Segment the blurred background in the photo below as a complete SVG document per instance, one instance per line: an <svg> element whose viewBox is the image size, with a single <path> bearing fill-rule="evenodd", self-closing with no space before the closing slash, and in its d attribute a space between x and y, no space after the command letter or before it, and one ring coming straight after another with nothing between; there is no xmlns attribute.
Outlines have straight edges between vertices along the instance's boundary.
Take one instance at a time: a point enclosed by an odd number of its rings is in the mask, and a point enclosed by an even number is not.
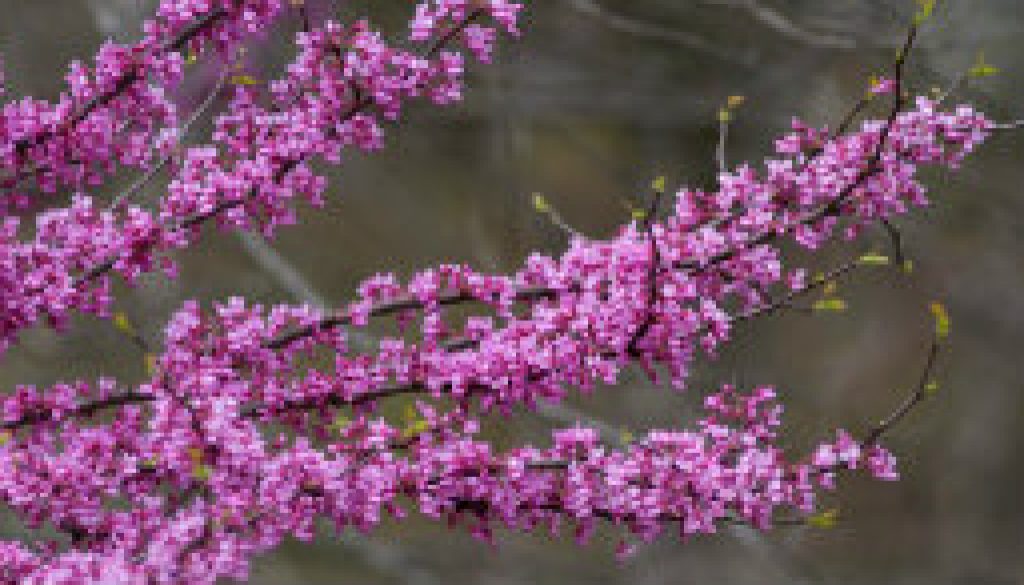
<svg viewBox="0 0 1024 585"><path fill-rule="evenodd" d="M698 367L685 394L653 387L641 378L539 413L489 421L511 435L543 442L547 428L587 420L610 431L688 424L703 392L725 382L777 385L787 409L785 444L798 452L840 425L858 433L896 406L921 371L932 325L927 303L939 299L949 306L954 331L939 367L940 392L893 431L887 442L901 460L902 481L886 485L848 477L824 504L841 509L835 528L785 527L764 535L741 527L684 542L666 537L622 565L613 560L614 533L606 530L586 549L541 535L500 534L496 550L446 527L416 519L366 535L323 536L313 545L290 543L256 563L250 582L263 585L480 583L485 584L949 584L994 585L1024 583L1024 360L1024 132L995 136L957 173L928 173L934 205L897 221L916 269L909 276L883 269L861 272L838 289L850 310L826 315L797 311L742 325L724 355ZM869 77L891 64L915 7L913 0L547 0L529 3L521 41L501 43L495 66L472 68L466 102L448 110L415 105L389 134L385 151L371 156L351 154L333 170L327 211L303 214L303 227L283 230L274 242L214 233L181 257L182 277L172 282L153 277L134 290L119 289L117 308L127 313L150 343L158 344L163 323L184 299L219 300L235 294L263 302L342 303L361 279L381 270L403 273L441 262L458 261L497 271L513 271L531 250L559 251L566 234L531 206L532 193L542 193L572 227L595 238L608 235L646 195L652 177L666 175L671 186L714 187L717 110L731 94L747 98L730 129L727 158L733 163L761 160L795 114L814 124L834 124L863 93ZM908 83L920 93L948 85L983 53L1002 73L957 93L1001 121L1024 116L1024 7L1019 0L941 1L909 63ZM89 58L104 39L133 40L155 0L0 0L0 51L6 64L9 94L55 97L68 61ZM106 374L131 383L144 375L142 354L107 322L81 317L66 335L34 330L2 360L0 388ZM368 16L391 31L399 31L413 3L399 0L306 0L312 18ZM291 55L289 42L299 23L291 18L249 50L247 68L263 79L274 78ZM216 68L201 64L178 93L183 107L191 111L209 95L217 80ZM812 259L822 269L867 250L884 250L888 238L881 231ZM201 141L209 127L206 113L190 138ZM142 199L152 201L162 186L157 180ZM103 197L134 179L123 177Z"/></svg>

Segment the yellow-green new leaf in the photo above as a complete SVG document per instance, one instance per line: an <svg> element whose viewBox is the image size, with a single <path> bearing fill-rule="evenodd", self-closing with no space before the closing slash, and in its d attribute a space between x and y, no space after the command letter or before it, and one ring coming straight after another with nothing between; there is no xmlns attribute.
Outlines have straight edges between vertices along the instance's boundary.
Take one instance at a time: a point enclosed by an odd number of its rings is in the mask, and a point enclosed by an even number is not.
<svg viewBox="0 0 1024 585"><path fill-rule="evenodd" d="M920 24L922 23L932 16L938 0L916 0L919 8L915 16L915 23Z"/></svg>
<svg viewBox="0 0 1024 585"><path fill-rule="evenodd" d="M157 356L151 353L147 353L144 357L145 366L147 374L151 375L155 373L157 368Z"/></svg>
<svg viewBox="0 0 1024 585"><path fill-rule="evenodd" d="M935 323L935 334L937 339L942 340L946 339L949 335L951 323L947 309L941 302L934 302L930 304L930 309L934 317Z"/></svg>
<svg viewBox="0 0 1024 585"><path fill-rule="evenodd" d="M808 525L818 528L825 529L829 529L834 527L838 521L839 517L839 508L832 508L808 517L806 521Z"/></svg>
<svg viewBox="0 0 1024 585"><path fill-rule="evenodd" d="M652 190L658 194L663 194L666 192L667 184L667 180L665 176L658 176L652 181L651 186Z"/></svg>
<svg viewBox="0 0 1024 585"><path fill-rule="evenodd" d="M234 85L247 86L257 85L261 83L259 80L249 75L242 74L238 75L230 76L229 83Z"/></svg>
<svg viewBox="0 0 1024 585"><path fill-rule="evenodd" d="M535 210L540 213L548 213L551 211L551 207L549 203L543 194L539 193L534 193L532 196L532 204Z"/></svg>
<svg viewBox="0 0 1024 585"><path fill-rule="evenodd" d="M620 442L624 445L628 445L632 443L635 439L635 437L631 431L625 428L621 430L619 438Z"/></svg>
<svg viewBox="0 0 1024 585"><path fill-rule="evenodd" d="M846 301L840 298L827 298L818 300L814 303L813 308L816 311L842 312L848 308Z"/></svg>
<svg viewBox="0 0 1024 585"><path fill-rule="evenodd" d="M975 64L969 69L968 74L971 77L977 78L990 77L996 75L1000 72L1000 69L986 62L984 52L979 52Z"/></svg>
<svg viewBox="0 0 1024 585"><path fill-rule="evenodd" d="M892 262L888 256L874 253L870 253L864 255L859 258L859 263L863 265L876 266L884 266L888 265Z"/></svg>
<svg viewBox="0 0 1024 585"><path fill-rule="evenodd" d="M127 316L124 312L116 312L113 316L113 323L116 329L125 333L131 334L135 331Z"/></svg>

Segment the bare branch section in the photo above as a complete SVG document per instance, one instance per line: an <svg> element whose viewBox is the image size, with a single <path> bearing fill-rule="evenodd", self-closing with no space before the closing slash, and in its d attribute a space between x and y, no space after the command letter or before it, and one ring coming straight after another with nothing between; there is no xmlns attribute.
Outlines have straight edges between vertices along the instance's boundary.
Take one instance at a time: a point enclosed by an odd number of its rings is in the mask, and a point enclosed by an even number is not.
<svg viewBox="0 0 1024 585"><path fill-rule="evenodd" d="M677 44L701 52L730 63L746 66L751 66L755 63L751 53L738 51L721 47L694 33L666 27L662 25L631 18L611 11L605 8L595 0L566 0L572 8L601 22L611 29L642 38Z"/></svg>
<svg viewBox="0 0 1024 585"><path fill-rule="evenodd" d="M799 25L780 11L758 0L703 0L709 4L738 7L744 9L752 18L763 26L782 37L814 47L825 49L854 49L858 45L854 39L840 35L814 31Z"/></svg>
<svg viewBox="0 0 1024 585"><path fill-rule="evenodd" d="M925 364L917 384L912 391L896 409L874 427L865 437L862 442L865 447L877 444L883 435L887 433L909 414L912 410L927 398L929 394L929 388L941 346L940 340L936 337L932 341L929 348Z"/></svg>

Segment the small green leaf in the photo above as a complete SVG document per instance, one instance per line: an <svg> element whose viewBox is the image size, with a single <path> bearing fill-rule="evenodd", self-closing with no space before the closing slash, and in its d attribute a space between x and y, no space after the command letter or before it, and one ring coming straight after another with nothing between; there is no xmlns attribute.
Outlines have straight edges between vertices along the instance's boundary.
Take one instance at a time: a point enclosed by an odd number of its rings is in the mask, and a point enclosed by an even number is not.
<svg viewBox="0 0 1024 585"><path fill-rule="evenodd" d="M534 193L532 196L532 203L535 210L540 213L548 213L551 211L551 207L546 199L543 194L539 193Z"/></svg>
<svg viewBox="0 0 1024 585"><path fill-rule="evenodd" d="M147 374L152 375L156 372L157 366L157 356L151 353L147 353L144 357L145 366Z"/></svg>
<svg viewBox="0 0 1024 585"><path fill-rule="evenodd" d="M1000 72L1000 68L990 65L973 66L969 72L970 76L977 78L990 77L996 75Z"/></svg>
<svg viewBox="0 0 1024 585"><path fill-rule="evenodd" d="M927 383L924 388L925 393L930 396L936 394L940 388L940 386L937 381L932 380Z"/></svg>
<svg viewBox="0 0 1024 585"><path fill-rule="evenodd" d="M651 184L651 188L655 193L660 194L664 194L666 191L667 185L666 187L667 180L665 176L658 176L653 180Z"/></svg>
<svg viewBox="0 0 1024 585"><path fill-rule="evenodd" d="M977 78L990 77L996 75L1000 72L1000 69L986 62L985 57L983 52L979 51L974 65L969 69L968 74L971 77Z"/></svg>
<svg viewBox="0 0 1024 585"><path fill-rule="evenodd" d="M835 280L831 280L827 282L826 281L823 292L823 296L828 297L834 296L837 290L837 284ZM825 276L821 274L817 279L819 282L824 280Z"/></svg>
<svg viewBox="0 0 1024 585"><path fill-rule="evenodd" d="M846 301L840 298L826 298L818 300L814 303L813 308L816 311L844 312L848 307Z"/></svg>
<svg viewBox="0 0 1024 585"><path fill-rule="evenodd" d="M869 76L867 88L865 92L865 98L870 99L876 97L876 93L872 90L880 83L881 79L877 74L873 74Z"/></svg>
<svg viewBox="0 0 1024 585"><path fill-rule="evenodd" d="M338 414L331 423L329 427L330 429L335 431L340 432L347 428L351 421L348 417L342 414Z"/></svg>
<svg viewBox="0 0 1024 585"><path fill-rule="evenodd" d="M629 445L636 439L632 432L628 429L621 429L619 439L622 445Z"/></svg>
<svg viewBox="0 0 1024 585"><path fill-rule="evenodd" d="M917 0L918 7L919 7L914 19L916 24L920 24L922 23L932 16L935 7L937 3L937 0Z"/></svg>
<svg viewBox="0 0 1024 585"><path fill-rule="evenodd" d="M880 266L884 266L888 265L892 262L888 256L874 253L869 253L860 257L858 261L861 265Z"/></svg>
<svg viewBox="0 0 1024 585"><path fill-rule="evenodd" d="M414 405L408 403L403 410L403 420L406 422L410 422L414 421L418 419L418 413Z"/></svg>
<svg viewBox="0 0 1024 585"><path fill-rule="evenodd" d="M429 430L429 425L428 421L422 419L420 420L413 421L406 426L403 431L404 436L409 437L414 437Z"/></svg>
<svg viewBox="0 0 1024 585"><path fill-rule="evenodd" d="M134 330L127 316L124 312L116 312L113 316L113 323L116 329L125 333L132 334Z"/></svg>
<svg viewBox="0 0 1024 585"><path fill-rule="evenodd" d="M259 80L249 75L243 74L237 74L239 75L234 75L229 78L229 83L235 85L246 86L257 85L261 83Z"/></svg>
<svg viewBox="0 0 1024 585"><path fill-rule="evenodd" d="M195 479L201 482L205 482L209 480L212 474L212 470L208 465L200 464L193 467L192 474Z"/></svg>
<svg viewBox="0 0 1024 585"><path fill-rule="evenodd" d="M814 527L824 529L829 529L834 527L838 521L839 517L839 512L838 508L832 508L810 516L806 520L807 524Z"/></svg>
<svg viewBox="0 0 1024 585"><path fill-rule="evenodd" d="M904 273L909 274L913 272L914 268L914 264L912 260L908 259L903 262L902 269Z"/></svg>
<svg viewBox="0 0 1024 585"><path fill-rule="evenodd" d="M950 318L947 310L943 304L939 302L934 302L929 306L935 320L935 334L937 339L943 340L948 337L950 330Z"/></svg>
<svg viewBox="0 0 1024 585"><path fill-rule="evenodd" d="M199 481L204 482L210 478L212 471L210 467L205 464L203 450L197 447L194 447L187 450L192 464L192 474L195 479Z"/></svg>
<svg viewBox="0 0 1024 585"><path fill-rule="evenodd" d="M729 123L732 119L732 115L731 111L727 108L719 108L718 115L718 121L721 123Z"/></svg>

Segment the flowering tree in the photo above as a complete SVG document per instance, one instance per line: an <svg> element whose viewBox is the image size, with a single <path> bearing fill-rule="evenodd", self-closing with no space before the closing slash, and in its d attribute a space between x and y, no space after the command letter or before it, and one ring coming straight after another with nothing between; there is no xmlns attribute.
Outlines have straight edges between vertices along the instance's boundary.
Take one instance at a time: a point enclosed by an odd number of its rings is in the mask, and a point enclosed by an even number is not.
<svg viewBox="0 0 1024 585"><path fill-rule="evenodd" d="M624 445L609 446L595 429L578 426L554 432L550 443L504 449L486 439L480 425L492 414L508 416L615 382L632 365L683 390L695 359L713 359L736 323L779 311L860 268L899 263L898 232L892 256L857 256L823 274L810 275L799 260L783 259L783 245L813 252L830 239L855 240L864 228L927 204L925 186L915 176L921 166L957 167L976 145L1005 126L965 106L946 108L948 94L910 99L902 71L929 6L925 2L891 70L834 130L796 123L761 165L727 169L721 149L719 185L714 193L682 188L670 199L664 180L654 181L649 205L605 241L575 235L560 257L532 254L515 274L486 274L461 264L421 270L405 282L385 273L364 281L353 301L323 314L306 306L258 306L238 298L206 308L188 302L166 325L162 352L151 356L148 379L131 385L108 379L15 389L1 397L0 501L38 536L30 542L0 541L0 583L211 583L223 576L245 580L250 560L290 536L311 540L317 520L364 531L414 510L491 540L494 527L556 532L566 527L582 543L604 522L623 531L622 553L669 530L685 537L739 522L764 530L815 516L815 494L832 488L840 472L862 469L876 479L896 480L895 458L879 441L928 394L949 317L935 304L936 329L918 386L877 426L853 434L840 429L807 454L787 454L776 444L783 410L773 389L723 387L704 401L705 416L690 429L655 429ZM62 330L76 311L114 318L122 330L131 326L112 311L111 282L157 271L175 276L174 252L200 243L204 224L271 235L295 221L296 199L322 206L327 186L315 165L340 162L344 149L378 150L384 130L413 98L443 107L460 101L467 55L487 64L498 35L517 36L522 5L503 0L430 0L417 4L403 45L391 44L366 21L309 23L301 0L163 0L137 44L104 44L92 65L71 64L65 92L53 103L26 97L5 102L0 119L0 349L8 349L24 329L43 324ZM182 146L189 124L167 95L196 59L233 60L240 48L291 12L306 20L285 75L267 85L225 68L234 95L205 146ZM382 318L394 320L401 332L365 352L352 346L353 333ZM142 176L111 202L98 201L86 192L133 168ZM133 202L133 195L167 168L172 178L154 210ZM379 408L402 397L415 405L411 416L397 424ZM70 206L47 208L46 193L74 192ZM886 102L885 117L858 121L869 103ZM724 139L732 103L721 116Z"/></svg>

